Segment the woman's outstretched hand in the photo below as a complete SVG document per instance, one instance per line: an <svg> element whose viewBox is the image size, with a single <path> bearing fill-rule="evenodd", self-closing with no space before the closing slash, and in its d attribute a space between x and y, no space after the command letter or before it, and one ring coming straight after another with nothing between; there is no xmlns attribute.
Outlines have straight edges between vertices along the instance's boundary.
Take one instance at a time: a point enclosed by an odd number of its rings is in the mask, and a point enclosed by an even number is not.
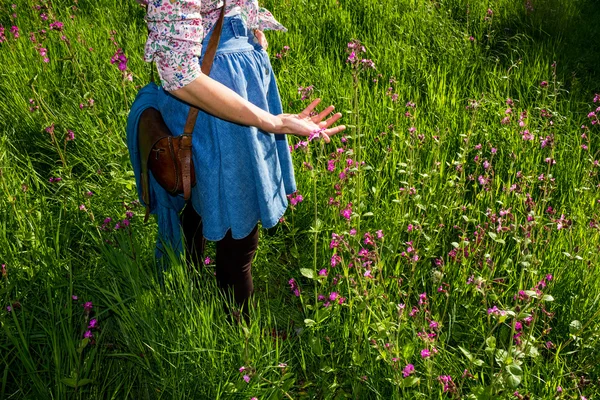
<svg viewBox="0 0 600 400"><path fill-rule="evenodd" d="M331 128L331 126L343 116L339 112L324 120L336 108L332 105L312 117L311 113L322 100L318 98L311 102L300 114L281 114L277 116L281 120L281 124L275 133L290 134L307 137L319 133L319 137L323 139L326 143L330 143L330 137L346 129L345 125L341 125Z"/></svg>

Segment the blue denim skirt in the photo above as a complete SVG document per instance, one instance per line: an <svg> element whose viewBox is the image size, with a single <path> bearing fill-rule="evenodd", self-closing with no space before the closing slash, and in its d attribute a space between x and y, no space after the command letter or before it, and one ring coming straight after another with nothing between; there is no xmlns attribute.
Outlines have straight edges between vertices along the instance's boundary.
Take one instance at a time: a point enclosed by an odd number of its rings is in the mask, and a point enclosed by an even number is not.
<svg viewBox="0 0 600 400"><path fill-rule="evenodd" d="M294 172L286 135L268 133L253 127L229 122L210 115L200 110L193 134L193 158L196 176L196 184L192 189L192 205L203 221L203 235L207 240L218 241L231 229L233 238L240 239L249 235L259 220L264 228L270 228L277 224L287 208L287 195L296 191ZM279 93L268 55L254 40L254 36L240 16L225 17L220 42L209 77L223 84L253 104L275 115L283 112ZM158 106L166 124L175 135L182 133L188 115L189 105L160 88L158 98ZM212 32L204 37L202 59Z"/></svg>

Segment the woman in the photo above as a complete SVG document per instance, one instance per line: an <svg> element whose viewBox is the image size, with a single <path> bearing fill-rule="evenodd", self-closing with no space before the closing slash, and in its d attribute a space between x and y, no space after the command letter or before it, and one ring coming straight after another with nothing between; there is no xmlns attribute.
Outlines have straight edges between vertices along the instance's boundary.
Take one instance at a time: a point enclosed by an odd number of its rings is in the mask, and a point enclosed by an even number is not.
<svg viewBox="0 0 600 400"><path fill-rule="evenodd" d="M178 221L182 225L187 253L195 264L200 264L206 240L216 241L216 275L218 286L224 290L232 288L236 304L242 306L247 319L247 301L253 291L251 265L258 243L258 220L266 229L276 225L287 207L287 195L297 190L286 134L308 136L317 134L328 143L331 136L344 130L344 126L331 127L342 115L337 113L324 120L335 108L331 106L310 117L320 100L315 100L300 114L282 114L279 94L266 50L267 42L262 31L266 29L285 30L268 11L258 6L257 0L230 0L225 6L225 16L220 41L209 77L199 70L202 58L224 2L219 0L137 0L147 5L148 38L145 50L145 61L155 61L163 87L155 90L156 105L172 133L181 132L191 104L201 110L195 125L192 144L196 183L190 200L183 208ZM159 212L159 234L169 225ZM129 143L132 154L136 151L134 141Z"/></svg>

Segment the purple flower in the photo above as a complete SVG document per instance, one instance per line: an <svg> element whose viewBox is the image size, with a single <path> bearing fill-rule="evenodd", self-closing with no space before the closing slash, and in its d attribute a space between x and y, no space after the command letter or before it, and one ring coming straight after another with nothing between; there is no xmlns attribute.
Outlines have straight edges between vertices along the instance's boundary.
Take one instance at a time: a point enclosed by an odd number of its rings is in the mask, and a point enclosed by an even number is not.
<svg viewBox="0 0 600 400"><path fill-rule="evenodd" d="M93 332L92 334L91 330L87 330L84 334L84 338L88 338L89 339L93 338Z"/></svg>
<svg viewBox="0 0 600 400"><path fill-rule="evenodd" d="M97 319L91 319L89 322L88 329L95 329L99 326L98 325Z"/></svg>
<svg viewBox="0 0 600 400"><path fill-rule="evenodd" d="M56 22L50 23L50 30L62 31L62 30L64 26L63 22L57 21Z"/></svg>
<svg viewBox="0 0 600 400"><path fill-rule="evenodd" d="M249 383L250 379L251 378L247 375L245 375L244 374L243 379L246 383Z"/></svg>
<svg viewBox="0 0 600 400"><path fill-rule="evenodd" d="M341 262L341 258L338 254L334 254L331 258L331 267L335 267L337 265Z"/></svg>
<svg viewBox="0 0 600 400"><path fill-rule="evenodd" d="M293 278L288 281L288 282L290 286L290 290L293 292L296 297L299 297L300 295L300 290L298 285L294 279Z"/></svg>
<svg viewBox="0 0 600 400"><path fill-rule="evenodd" d="M421 357L424 358L429 358L431 355L431 353L429 349L422 349L420 353Z"/></svg>
<svg viewBox="0 0 600 400"><path fill-rule="evenodd" d="M413 364L407 364L404 368L402 372L404 378L408 377L409 376L413 373L414 373L415 369Z"/></svg>
<svg viewBox="0 0 600 400"><path fill-rule="evenodd" d="M454 384L450 375L443 375L438 377L439 382L443 385L443 392L448 392L453 390L453 388Z"/></svg>
<svg viewBox="0 0 600 400"><path fill-rule="evenodd" d="M87 315L88 314L92 311L93 307L93 303L90 301L86 302L85 302L83 306L84 307L84 311Z"/></svg>
<svg viewBox="0 0 600 400"><path fill-rule="evenodd" d="M515 330L521 330L522 328L522 323L518 321L516 322L515 323Z"/></svg>
<svg viewBox="0 0 600 400"><path fill-rule="evenodd" d="M352 212L351 205L350 203L346 208L341 211L340 213L345 219L350 220Z"/></svg>
<svg viewBox="0 0 600 400"><path fill-rule="evenodd" d="M540 84L541 88L542 86L543 88L548 86L548 82L546 81L541 81Z"/></svg>

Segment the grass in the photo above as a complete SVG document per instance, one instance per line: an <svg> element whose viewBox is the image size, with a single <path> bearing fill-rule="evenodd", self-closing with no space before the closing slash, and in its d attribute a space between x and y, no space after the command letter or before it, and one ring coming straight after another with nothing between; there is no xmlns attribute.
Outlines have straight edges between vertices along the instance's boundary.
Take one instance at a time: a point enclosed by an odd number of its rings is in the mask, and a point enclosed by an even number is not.
<svg viewBox="0 0 600 400"><path fill-rule="evenodd" d="M304 200L287 211L284 222L262 231L253 273L256 291L251 325L243 327L227 323L210 265L197 272L172 253L162 287L153 261L156 222L143 223L125 141L126 116L138 89L149 81L150 67L141 60L145 38L144 12L134 1L18 0L0 5L0 24L6 28L0 48L0 264L5 264L0 283L0 399L112 398L285 399L493 398L592 399L599 395L600 207L599 126L589 114L600 105L600 86L599 11L592 0L471 1L271 0L263 2L290 31L268 34L271 57L286 112L298 112L316 95L336 105L349 129L328 146L316 141L293 151L297 183ZM377 69L354 70L348 62L347 43L360 39ZM125 74L109 61L119 47L129 58ZM98 322L91 338L83 338L92 318ZM55 20L65 23L60 31L48 28ZM313 86L303 101L297 89ZM127 228L114 229L115 222L131 220ZM299 297L291 293L290 279L300 288ZM15 24L20 29L18 40L9 29Z"/></svg>

